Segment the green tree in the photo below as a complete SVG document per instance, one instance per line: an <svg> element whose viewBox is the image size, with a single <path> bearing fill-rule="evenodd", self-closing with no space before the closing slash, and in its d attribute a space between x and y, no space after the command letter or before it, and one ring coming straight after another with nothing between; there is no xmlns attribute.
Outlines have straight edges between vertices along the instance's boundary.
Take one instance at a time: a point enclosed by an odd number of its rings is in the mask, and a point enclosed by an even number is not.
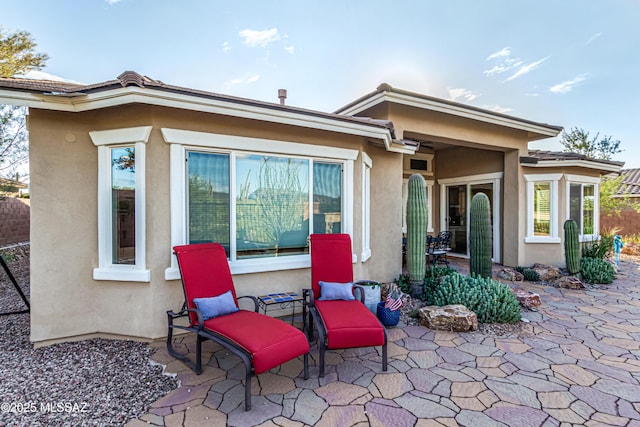
<svg viewBox="0 0 640 427"><path fill-rule="evenodd" d="M18 31L14 33L10 33L3 30L0 25L0 77L10 77L21 74L25 74L29 71L42 69L49 57L45 54L35 52L36 44L29 33L25 31Z"/></svg>
<svg viewBox="0 0 640 427"><path fill-rule="evenodd" d="M621 141L617 140L613 140L611 136L605 136L601 137L599 132L592 138L589 132L579 128L573 127L570 132L562 131L560 142L564 147L565 151L577 153L585 155L590 158L599 159L611 160L614 155L623 151L620 148Z"/></svg>
<svg viewBox="0 0 640 427"><path fill-rule="evenodd" d="M621 175L615 178L605 177L600 184L600 212L609 216L616 215L620 216L620 212L625 209L631 208L640 213L640 202L633 201L626 192L626 184L623 183L624 177L625 176Z"/></svg>
<svg viewBox="0 0 640 427"><path fill-rule="evenodd" d="M26 128L26 109L22 107L5 105L0 107L0 176L15 176L16 168L28 160L28 142ZM39 70L43 68L48 58L46 54L35 52L36 44L29 33L25 31L9 32L3 30L0 25L0 77L5 78L26 73L33 70ZM0 193L4 190L0 187Z"/></svg>

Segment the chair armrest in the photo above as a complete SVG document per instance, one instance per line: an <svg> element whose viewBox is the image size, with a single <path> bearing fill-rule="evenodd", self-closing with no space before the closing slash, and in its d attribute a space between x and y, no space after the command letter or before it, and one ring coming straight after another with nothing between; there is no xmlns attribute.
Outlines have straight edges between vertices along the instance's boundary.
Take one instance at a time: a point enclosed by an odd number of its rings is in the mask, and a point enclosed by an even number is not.
<svg viewBox="0 0 640 427"><path fill-rule="evenodd" d="M315 307L314 294L311 288L304 288L303 290L302 288L303 298L303 303L308 306L311 307Z"/></svg>
<svg viewBox="0 0 640 427"><path fill-rule="evenodd" d="M198 321L198 329L201 330L203 329L204 320L201 311L196 308L185 308L183 307L181 311L177 312L177 313L172 310L168 310L167 313L170 328L173 324L174 319L188 316L188 313L192 312L196 314Z"/></svg>
<svg viewBox="0 0 640 427"><path fill-rule="evenodd" d="M254 311L257 312L259 311L259 305L258 300L255 296L251 296L248 295L244 296L240 296L236 298L239 300L242 298L248 298L252 300L254 304Z"/></svg>

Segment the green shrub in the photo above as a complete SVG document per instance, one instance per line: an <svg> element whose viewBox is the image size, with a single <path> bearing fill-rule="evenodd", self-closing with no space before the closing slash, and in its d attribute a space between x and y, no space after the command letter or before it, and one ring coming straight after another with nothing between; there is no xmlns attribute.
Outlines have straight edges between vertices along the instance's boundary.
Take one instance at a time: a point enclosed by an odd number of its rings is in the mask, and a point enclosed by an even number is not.
<svg viewBox="0 0 640 427"><path fill-rule="evenodd" d="M470 310L476 313L479 322L486 323L515 323L521 319L519 302L508 286L488 278L464 276L458 273L454 273L443 278L433 293L433 300L435 305L463 304Z"/></svg>
<svg viewBox="0 0 640 427"><path fill-rule="evenodd" d="M608 284L612 283L616 276L614 267L608 262L599 258L581 258L581 268L582 280L587 283L596 284Z"/></svg>
<svg viewBox="0 0 640 427"><path fill-rule="evenodd" d="M423 288L423 292L420 298L429 304L433 304L432 299L433 292L437 288L440 278L458 272L450 267L443 267L437 266L426 269L426 271ZM407 274L401 274L398 278L394 279L394 282L403 293L410 294L411 287L410 282L410 276Z"/></svg>
<svg viewBox="0 0 640 427"><path fill-rule="evenodd" d="M613 250L613 235L602 235L600 239L587 242L583 242L582 247L582 258L591 258L604 259L606 256L611 254Z"/></svg>
<svg viewBox="0 0 640 427"><path fill-rule="evenodd" d="M538 273L534 270L530 268L521 266L515 266L514 269L523 275L525 280L528 281L532 282L536 282L540 281L540 277Z"/></svg>
<svg viewBox="0 0 640 427"><path fill-rule="evenodd" d="M408 294L410 293L410 284L409 275L407 274L400 274L398 278L394 279L394 282L403 293Z"/></svg>
<svg viewBox="0 0 640 427"><path fill-rule="evenodd" d="M424 282L424 286L422 295L422 299L429 305L434 305L433 296L439 284L441 277L450 275L456 273L457 275L457 271L449 267L441 267L437 266L431 268L426 271Z"/></svg>

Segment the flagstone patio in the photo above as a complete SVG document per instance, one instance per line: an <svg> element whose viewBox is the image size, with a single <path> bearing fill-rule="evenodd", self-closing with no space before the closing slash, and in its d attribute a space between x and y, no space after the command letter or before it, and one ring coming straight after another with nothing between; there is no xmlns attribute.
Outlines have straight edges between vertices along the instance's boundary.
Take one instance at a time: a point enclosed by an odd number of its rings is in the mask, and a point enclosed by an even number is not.
<svg viewBox="0 0 640 427"><path fill-rule="evenodd" d="M302 360L294 360L252 379L252 411L244 412L242 383L244 368L239 359L213 343L205 343L203 360L208 361L201 376L195 375L181 362L168 355L163 341L151 344L158 349L153 360L166 365L166 371L177 374L182 386L154 403L147 414L126 424L133 427L145 425L174 426L222 425L237 426L457 426L552 426L587 425L640 426L640 262L627 259L621 262L622 268L613 284L582 291L525 283L520 287L540 294L542 305L539 311L523 311L526 320L517 334L500 335L477 332L437 332L418 326L400 326L389 330L389 371L381 372L380 349L369 348L327 352L327 375L318 380L317 346L313 346L309 380L302 379ZM193 351L194 337L179 338L184 349Z"/></svg>

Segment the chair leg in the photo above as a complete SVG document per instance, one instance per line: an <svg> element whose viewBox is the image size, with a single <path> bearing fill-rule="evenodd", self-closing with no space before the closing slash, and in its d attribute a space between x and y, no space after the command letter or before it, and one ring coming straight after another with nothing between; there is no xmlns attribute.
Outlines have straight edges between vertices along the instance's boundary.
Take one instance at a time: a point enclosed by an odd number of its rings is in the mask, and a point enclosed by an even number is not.
<svg viewBox="0 0 640 427"><path fill-rule="evenodd" d="M250 366L246 366L245 385L245 411L249 411L251 408L251 370Z"/></svg>
<svg viewBox="0 0 640 427"><path fill-rule="evenodd" d="M200 374L202 373L202 341L205 339L201 336L197 334L196 347L196 366L195 373L199 375Z"/></svg>
<svg viewBox="0 0 640 427"><path fill-rule="evenodd" d="M313 318L312 314L311 309L307 315L308 316L306 324L307 330L307 336L308 342L312 342L314 339L314 325Z"/></svg>
<svg viewBox="0 0 640 427"><path fill-rule="evenodd" d="M387 371L388 369L388 360L387 343L385 339L385 342L382 347L382 369L383 371Z"/></svg>
<svg viewBox="0 0 640 427"><path fill-rule="evenodd" d="M323 378L325 374L325 348L324 343L319 340L318 344L319 350L319 378Z"/></svg>
<svg viewBox="0 0 640 427"><path fill-rule="evenodd" d="M309 369L308 365L309 357L309 352L305 353L303 358L304 360L304 378L306 381L309 377Z"/></svg>

